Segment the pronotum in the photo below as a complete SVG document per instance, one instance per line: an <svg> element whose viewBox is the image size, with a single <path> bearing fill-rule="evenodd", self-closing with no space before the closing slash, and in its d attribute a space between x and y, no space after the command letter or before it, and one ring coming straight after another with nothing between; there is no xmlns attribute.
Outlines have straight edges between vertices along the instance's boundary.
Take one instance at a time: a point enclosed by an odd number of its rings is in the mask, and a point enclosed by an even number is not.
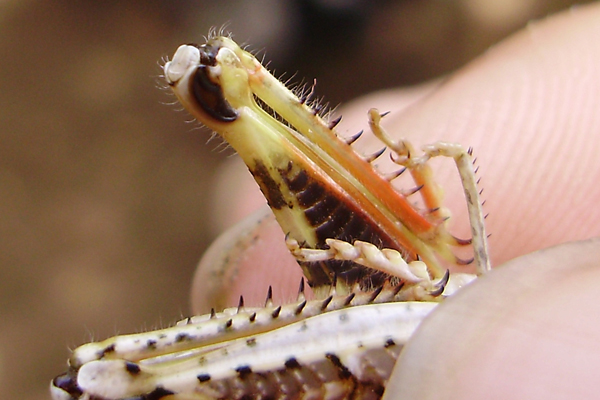
<svg viewBox="0 0 600 400"><path fill-rule="evenodd" d="M420 322L443 298L474 277L466 274L447 275L446 265L466 263L453 255L452 247L472 244L478 274L489 270L487 242L470 153L457 144L438 143L424 147L421 157L408 142L392 140L379 124L381 116L377 110L368 111L371 130L391 152L392 160L402 168L386 177L376 171L371 162L383 152L367 157L359 156L350 145L357 137L343 140L334 132L339 119L325 121L317 105L309 103L312 89L297 96L265 69L259 61L228 37L211 34L205 45L181 45L172 59L164 65L164 78L182 104L196 119L221 135L237 151L255 178L286 235L287 246L298 261L317 299L306 300L302 280L296 303L274 305L270 291L264 308L245 308L241 298L238 307L187 319L171 328L139 334L117 336L104 341L86 344L74 350L69 360L69 370L52 381L51 390L54 400L148 400L309 398L314 399L381 398L398 353ZM446 230L447 213L427 161L438 155L454 158L466 195L473 239L460 241ZM412 176L418 189L403 193L392 186L392 180L406 169ZM420 209L407 200L407 196L419 192L424 206Z"/></svg>

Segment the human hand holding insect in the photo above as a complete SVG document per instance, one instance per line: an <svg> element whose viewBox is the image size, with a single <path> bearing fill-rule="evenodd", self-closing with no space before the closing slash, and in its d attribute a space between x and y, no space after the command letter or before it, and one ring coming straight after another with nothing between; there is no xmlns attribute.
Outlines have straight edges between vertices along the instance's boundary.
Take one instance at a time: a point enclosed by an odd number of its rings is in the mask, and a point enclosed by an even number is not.
<svg viewBox="0 0 600 400"><path fill-rule="evenodd" d="M600 161L595 153L600 146L600 75L596 73L600 58L600 47L597 43L600 6L581 7L551 20L534 24L459 72L439 88L429 87L430 95L401 115L391 114L384 123L388 132L406 136L415 144L445 140L474 146L487 197L488 229L492 234L492 259L495 266L520 255L555 244L597 236L600 216L596 204L600 196L596 184L600 177ZM580 267L599 264L600 256L599 244L585 243L541 253L516 262L518 273L504 278L498 273L486 280L486 292L471 291L448 302L432 321L443 321L444 332L435 331L436 322L426 323L415 339L414 352L406 351L403 364L414 371L429 371L407 386L415 397L426 398L432 393L439 398L473 398L485 392L486 397L512 398L534 394L538 398L545 386L547 398L564 395L557 388L569 388L569 396L591 394L594 370L590 363L600 329L600 321L586 316L598 314L594 282L600 281L597 271ZM238 268L278 265L262 274L260 279L274 284L277 289L294 291L296 286L282 283L282 261L273 249L282 240L280 231L270 230L252 250L251 262ZM407 92L368 98L343 111L346 127L366 123L366 110L371 107L394 111L421 93ZM242 275L240 280L227 287L231 304L241 292L248 299L253 285ZM471 353L462 353L459 359L433 345L436 341L474 349ZM462 193L445 197L448 204L463 203ZM551 265L560 264L558 279L549 280ZM522 288L520 296L501 296L509 288ZM462 304L464 313L452 315L450 305ZM489 293L499 294L500 300L493 304L481 300L490 297ZM517 354L527 349L535 356L525 359ZM492 318L478 324L475 317L486 314ZM449 364L454 376L439 375ZM255 256L268 253L273 259L265 262ZM446 180L445 171L435 171L439 181ZM290 268L300 273L294 260L288 257ZM196 295L195 310L201 309L201 298ZM467 337L478 342L460 345ZM454 214L456 221L464 218L459 212ZM285 258L287 250L282 246L281 257ZM412 378L404 370L403 380ZM400 106L393 106L394 97Z"/></svg>
<svg viewBox="0 0 600 400"><path fill-rule="evenodd" d="M385 152L385 148L365 158L350 147L357 137L342 139L334 129L341 119L323 119L319 105L311 101L312 90L295 94L273 75L251 54L225 35L212 31L204 44L182 44L164 67L164 79L183 106L201 122L221 135L238 153L258 183L286 237L286 243L304 273L296 300L275 306L270 286L264 307L248 308L242 296L237 307L187 318L173 327L137 334L123 335L82 345L72 351L66 372L52 379L50 389L54 400L92 399L154 399L337 398L381 398L401 348L427 314L442 300L476 276L448 272L446 268L470 263L454 252L470 244L479 275L490 270L485 230L471 153L458 144L437 142L424 148L420 156L408 141L394 141L380 124L382 114L374 108L369 111L369 125L374 135L388 148L397 172L384 174L374 168L373 161ZM440 156L454 159L464 189L472 234L471 240L460 240L447 230L448 213L441 199L441 188L434 179L428 160ZM391 182L406 171L415 189L397 190ZM318 299L305 298L305 281ZM216 270L210 277L219 281L227 280ZM419 192L417 205L407 199Z"/></svg>
<svg viewBox="0 0 600 400"><path fill-rule="evenodd" d="M394 163L407 168L417 186L415 190L391 188L391 179L372 170L371 162L382 153L362 159L332 132L340 119L322 120L317 107L289 91L252 56L229 38L211 35L204 45L182 45L164 68L166 80L182 103L204 124L221 134L236 149L254 175L284 231L289 233L287 243L301 265L306 280L321 300L307 301L302 284L296 301L275 307L270 289L264 308L246 310L242 299L237 308L186 319L174 327L140 334L124 335L82 345L72 352L68 371L52 380L51 389L54 399L195 398L237 398L313 394L328 398L353 397L428 398L520 397L574 395L574 389L585 392L596 379L594 346L597 333L595 291L598 260L598 242L586 242L547 251L509 263L443 304L409 343L413 331L453 285L444 272L444 261L458 267L466 262L452 250L472 243L479 274L488 268L482 218L470 155L452 141L468 141L504 169L499 176L491 163L487 168L495 200L519 187L518 207L511 208L512 195L496 210L503 219L495 221L502 234L533 246L573 237L560 224L537 221L528 204L533 199L542 216L559 213L585 237L595 235L594 214L581 214L580 204L594 206L596 195L576 190L582 184L574 179L583 166L592 178L598 176L594 147L575 146L579 157L576 163L544 164L567 159L565 140L553 140L567 132L572 142L590 144L589 132L599 130L594 111L599 89L593 71L597 57L590 57L590 33L580 28L588 20L582 11L567 21L579 24L576 30L561 18L529 29L430 92L409 114L389 118L394 130L429 134L434 144L424 148L422 157L408 141L388 138L378 126L379 112L369 111L371 131L391 149ZM267 236L268 218L236 230L206 257L213 269L197 276L213 276L213 288L204 291L215 305L214 292L244 293L250 301L257 286L243 277L247 276L277 285L277 278L286 275L283 256L266 263L264 255L274 256ZM460 240L447 230L447 213L426 160L441 153L455 159L466 195L473 241ZM551 177L551 192L571 193L577 207L559 207L530 189L542 188ZM446 133L483 130L491 135L461 138ZM538 70L551 60L550 87ZM521 108L537 110L535 124L530 124ZM518 142L503 134L495 145L496 134L519 130ZM514 97L534 97L524 105L513 106ZM416 207L406 198L418 191L421 197ZM512 144L510 157L501 156L506 143ZM523 233L542 240L524 242ZM502 188L507 171L512 186ZM568 102L585 97L576 109ZM541 118L553 110L551 124ZM534 151L541 136L543 152ZM506 250L496 261L513 256ZM272 111L290 126L274 120ZM284 243L280 232L272 243ZM279 283L280 291L292 286ZM513 245L508 250L525 251Z"/></svg>
<svg viewBox="0 0 600 400"><path fill-rule="evenodd" d="M222 136L238 153L258 183L286 237L286 244L304 273L296 299L275 306L270 286L264 307L248 308L242 296L237 307L187 318L175 326L139 334L121 335L77 347L70 356L67 371L52 380L50 388L54 400L92 399L154 399L337 398L381 398L402 347L419 324L439 302L476 277L469 274L449 273L446 268L470 263L454 252L470 244L479 275L490 270L485 230L471 153L458 144L437 142L424 148L420 156L407 140L394 141L380 124L382 114L374 108L369 111L369 125L374 135L388 147L397 171L386 175L375 169L373 163L386 149L364 157L350 147L357 137L343 140L334 129L341 119L323 119L319 105L309 100L313 90L296 94L274 76L251 54L228 37L213 31L202 45L184 43L164 66L164 78L182 105L204 124ZM449 215L442 201L440 187L435 180L428 161L437 156L451 157L457 166L465 194L472 235L470 240L460 240L446 229ZM391 182L405 172L416 187L398 191ZM215 268L209 275L218 282L228 280ZM305 281L318 299L305 298ZM407 199L419 192L417 205ZM249 248L238 242L238 249Z"/></svg>

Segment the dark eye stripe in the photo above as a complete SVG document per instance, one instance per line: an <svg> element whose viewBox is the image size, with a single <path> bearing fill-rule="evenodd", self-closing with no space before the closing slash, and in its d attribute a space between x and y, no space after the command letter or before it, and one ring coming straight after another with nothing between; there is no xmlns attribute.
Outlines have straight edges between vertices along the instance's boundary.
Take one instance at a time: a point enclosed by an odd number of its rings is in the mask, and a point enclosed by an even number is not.
<svg viewBox="0 0 600 400"><path fill-rule="evenodd" d="M237 112L224 98L221 87L217 84L211 81L208 75L208 67L205 65L199 65L191 81L191 91L199 106L211 117L221 122L231 122L236 120L238 116Z"/></svg>

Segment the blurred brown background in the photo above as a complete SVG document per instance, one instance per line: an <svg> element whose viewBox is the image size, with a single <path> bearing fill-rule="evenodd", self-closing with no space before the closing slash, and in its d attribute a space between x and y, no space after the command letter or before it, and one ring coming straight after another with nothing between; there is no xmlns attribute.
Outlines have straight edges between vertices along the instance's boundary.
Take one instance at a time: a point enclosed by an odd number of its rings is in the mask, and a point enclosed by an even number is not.
<svg viewBox="0 0 600 400"><path fill-rule="evenodd" d="M213 216L207 206L216 167L231 152L219 153L217 140L206 145L209 133L185 122L190 117L164 104L174 99L158 88L161 58L170 56L181 42L200 42L210 27L226 24L238 42L245 42L263 53L277 72L297 73L295 81L319 79L317 92L334 105L379 88L417 83L454 70L530 20L570 6L570 0L460 0L350 1L304 0L208 1L42 2L7 0L0 2L0 222L0 399L48 399L48 380L64 370L68 349L90 339L166 325L188 314L188 288L197 261L215 235Z"/></svg>

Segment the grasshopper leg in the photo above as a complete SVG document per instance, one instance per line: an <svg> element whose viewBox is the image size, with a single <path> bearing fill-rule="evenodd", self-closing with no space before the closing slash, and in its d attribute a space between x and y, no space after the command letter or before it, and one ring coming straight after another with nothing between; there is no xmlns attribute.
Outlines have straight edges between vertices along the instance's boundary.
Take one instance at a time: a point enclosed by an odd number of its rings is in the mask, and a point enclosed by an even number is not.
<svg viewBox="0 0 600 400"><path fill-rule="evenodd" d="M472 236L470 241L462 241L452 237L456 245L471 244L473 248L478 276L491 269L487 236L485 231L484 218L471 155L471 149L466 150L459 144L443 142L437 142L433 144L427 145L422 148L423 154L417 157L411 144L404 140L396 141L391 138L380 125L381 115L378 110L372 108L369 112L369 123L373 134L397 154L394 162L409 169L417 185L423 185L422 194L426 206L430 209L435 210L440 218L446 218L450 215L442 208L441 190L433 178L431 170L427 163L431 158L440 156L452 158L456 164L466 198Z"/></svg>

